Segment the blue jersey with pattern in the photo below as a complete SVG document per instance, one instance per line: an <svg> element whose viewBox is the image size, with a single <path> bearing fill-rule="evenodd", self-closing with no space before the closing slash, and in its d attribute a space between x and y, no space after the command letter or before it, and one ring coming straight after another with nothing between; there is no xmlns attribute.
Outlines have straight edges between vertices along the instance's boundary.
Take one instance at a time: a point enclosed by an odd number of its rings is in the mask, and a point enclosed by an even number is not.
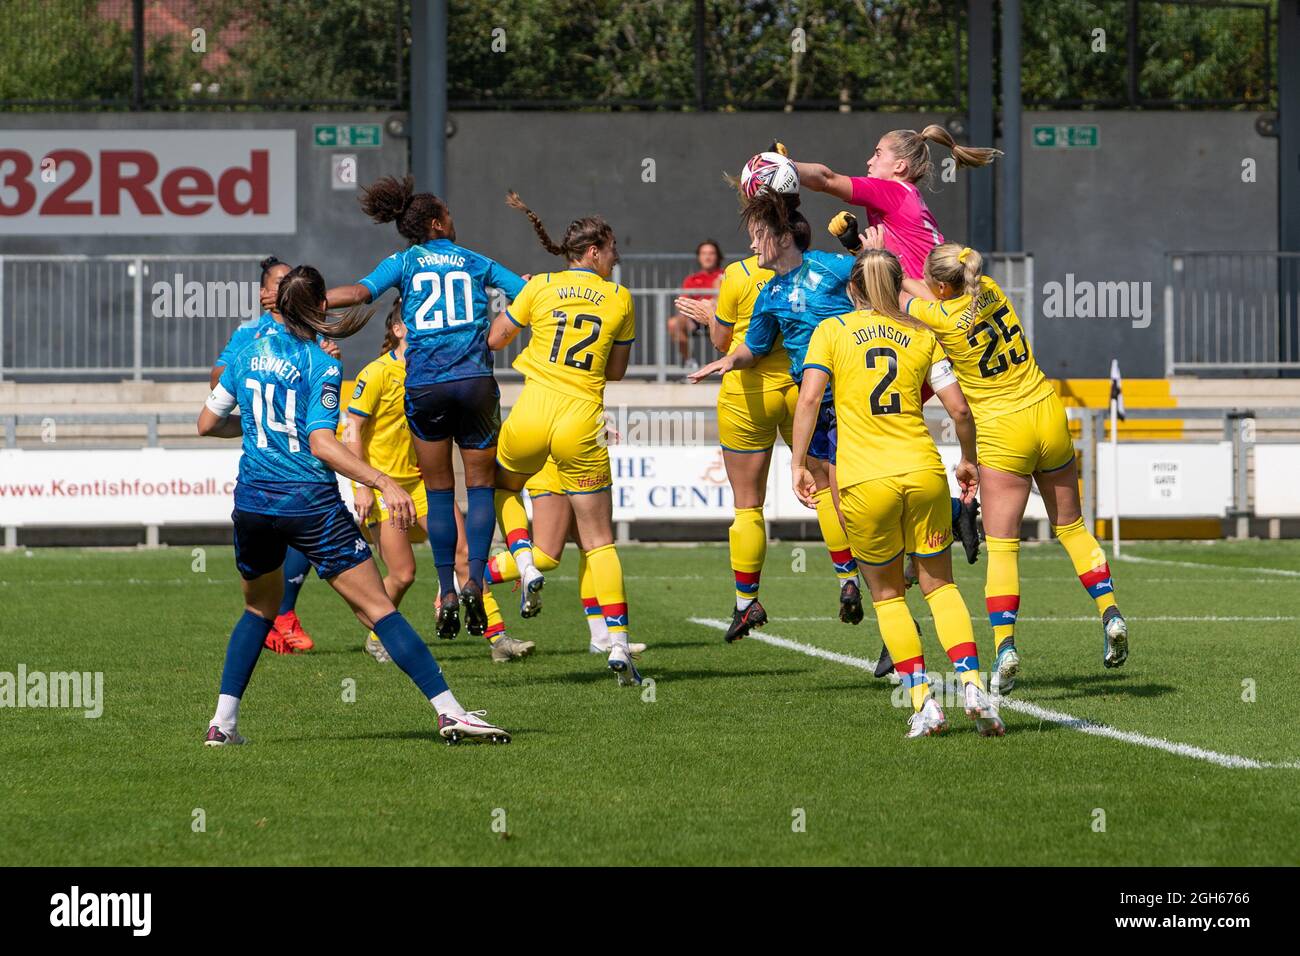
<svg viewBox="0 0 1300 956"><path fill-rule="evenodd" d="M774 275L757 295L744 343L755 356L766 355L782 339L790 361L790 374L797 384L801 379L805 355L813 332L822 320L853 311L854 307L845 289L854 261L854 256L811 250L804 253L801 266L783 275Z"/></svg>
<svg viewBox="0 0 1300 956"><path fill-rule="evenodd" d="M255 338L268 327L276 324L274 319L270 312L263 312L258 318L246 320L235 329L215 362L215 367L225 367Z"/></svg>
<svg viewBox="0 0 1300 956"><path fill-rule="evenodd" d="M372 302L388 289L397 287L402 298L403 319L407 329L407 389L475 377L492 376L493 366L486 339L491 320L487 288L499 288L511 302L524 286L524 279L489 258L446 239L435 239L390 255L359 283L370 291Z"/></svg>
<svg viewBox="0 0 1300 956"><path fill-rule="evenodd" d="M304 341L280 327L276 333L257 336L227 365L207 405L215 411L228 413L238 404L243 429L242 450L234 502L238 510L275 515L313 514L334 507L341 501L335 473L311 453L309 433L321 428L337 429L342 372L339 362L323 351L317 343Z"/></svg>

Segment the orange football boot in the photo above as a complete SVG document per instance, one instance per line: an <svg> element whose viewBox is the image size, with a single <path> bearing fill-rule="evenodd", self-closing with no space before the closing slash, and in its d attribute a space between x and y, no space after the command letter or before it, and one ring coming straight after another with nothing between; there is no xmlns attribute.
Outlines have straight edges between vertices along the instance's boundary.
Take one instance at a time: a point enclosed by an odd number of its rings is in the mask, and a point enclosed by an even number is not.
<svg viewBox="0 0 1300 956"><path fill-rule="evenodd" d="M282 634L285 642L295 651L310 651L314 646L314 642L302 627L301 623L295 611L290 611L275 618L274 630Z"/></svg>

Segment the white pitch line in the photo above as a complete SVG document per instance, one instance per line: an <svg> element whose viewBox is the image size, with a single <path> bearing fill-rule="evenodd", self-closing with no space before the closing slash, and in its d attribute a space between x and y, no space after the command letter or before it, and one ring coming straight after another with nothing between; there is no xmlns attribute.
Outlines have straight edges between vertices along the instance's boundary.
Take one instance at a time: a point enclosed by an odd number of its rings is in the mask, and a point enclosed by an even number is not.
<svg viewBox="0 0 1300 956"><path fill-rule="evenodd" d="M1269 762L1232 754L1228 754L1130 731L1126 731L1042 707L1021 698L1002 697L999 707L1053 723L1090 735L1102 737L1166 752L1174 755L1200 760L1231 769L1300 769L1300 761ZM752 630L745 639L753 640L874 673L876 661L835 652L772 634ZM690 622L724 631L728 628L729 622L719 619L691 617Z"/></svg>
<svg viewBox="0 0 1300 956"><path fill-rule="evenodd" d="M1127 618L1130 622L1218 623L1237 622L1287 622L1300 620L1300 615L1250 616L1235 615L1231 616L1208 615L1204 616L1135 615ZM1097 615L1057 617L1031 617L1021 616L1017 618L1017 623L1054 623L1101 622ZM829 622L839 620L834 616L773 616L769 620L791 622ZM971 621L985 621L987 616L971 615Z"/></svg>
<svg viewBox="0 0 1300 956"><path fill-rule="evenodd" d="M1172 566L1203 569L1213 571L1232 571L1300 578L1300 571L1267 567L1235 566L1198 562L1172 560L1130 555L1119 555L1116 560L1123 562L1145 563Z"/></svg>

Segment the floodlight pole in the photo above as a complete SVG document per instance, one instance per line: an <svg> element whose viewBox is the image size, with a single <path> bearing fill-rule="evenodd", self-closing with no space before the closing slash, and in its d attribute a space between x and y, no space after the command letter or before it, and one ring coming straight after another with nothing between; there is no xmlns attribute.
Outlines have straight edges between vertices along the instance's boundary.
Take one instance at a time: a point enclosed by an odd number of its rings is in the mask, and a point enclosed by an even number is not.
<svg viewBox="0 0 1300 956"><path fill-rule="evenodd" d="M418 189L446 198L447 56L447 36L448 8L447 0L412 0L411 89L410 120L411 168Z"/></svg>
<svg viewBox="0 0 1300 956"><path fill-rule="evenodd" d="M1001 75L1002 115L1002 148L1005 154L1000 160L1002 249L1011 252L1023 252L1022 219L1022 124L1021 69L1021 0L1002 0Z"/></svg>
<svg viewBox="0 0 1300 956"><path fill-rule="evenodd" d="M968 0L967 12L968 56L968 115L967 130L969 143L982 146L992 145L994 139L993 0ZM967 244L986 254L996 249L994 183L992 168L965 170L968 186L968 229Z"/></svg>

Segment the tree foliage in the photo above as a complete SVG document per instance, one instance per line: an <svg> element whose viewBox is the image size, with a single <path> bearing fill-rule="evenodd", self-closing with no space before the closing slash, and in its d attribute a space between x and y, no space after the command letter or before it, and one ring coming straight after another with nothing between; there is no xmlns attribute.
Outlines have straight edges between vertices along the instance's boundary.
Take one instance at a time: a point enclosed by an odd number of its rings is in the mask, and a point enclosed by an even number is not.
<svg viewBox="0 0 1300 956"><path fill-rule="evenodd" d="M963 0L706 0L702 47L707 104L712 110L805 105L959 109L965 97L965 6ZM599 109L626 105L689 108L697 102L695 4L690 0L450 0L447 76L450 100L460 105L547 104ZM200 105L207 98L256 102L366 101L379 107L405 100L396 69L410 82L409 0L191 0L174 8L196 22L146 33L145 97L150 105ZM1276 1L1228 6L1141 0L1137 65L1139 99L1187 103L1202 100L1266 102L1272 96L1266 18L1276 18ZM0 34L0 100L128 101L132 91L131 34L122 16L107 17L103 0L2 0L6 22ZM1026 101L1123 103L1129 100L1126 0L1022 0L1022 90ZM207 53L191 51L189 29L206 30Z"/></svg>

